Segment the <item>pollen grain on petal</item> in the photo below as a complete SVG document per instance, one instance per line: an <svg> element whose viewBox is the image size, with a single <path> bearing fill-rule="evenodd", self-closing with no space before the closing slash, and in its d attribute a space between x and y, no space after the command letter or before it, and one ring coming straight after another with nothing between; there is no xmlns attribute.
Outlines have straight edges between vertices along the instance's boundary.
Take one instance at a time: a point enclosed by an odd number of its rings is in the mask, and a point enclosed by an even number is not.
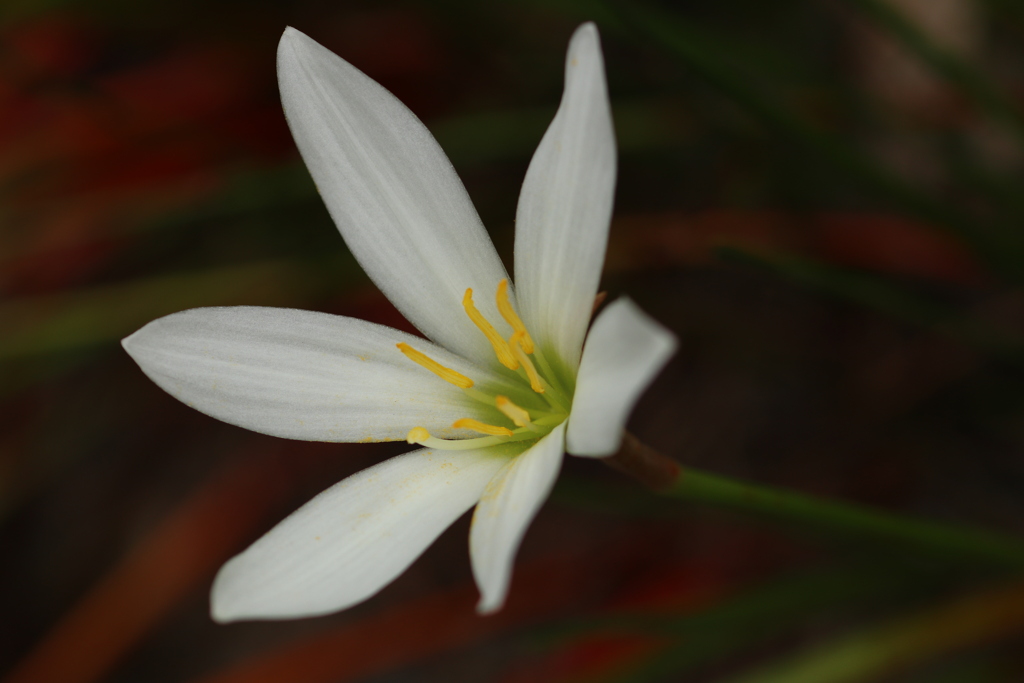
<svg viewBox="0 0 1024 683"><path fill-rule="evenodd" d="M472 321L487 338L492 345L499 361L506 367L512 370L518 369L518 363L506 341L478 310L472 300L472 288L467 288L463 300L464 309Z"/></svg>
<svg viewBox="0 0 1024 683"><path fill-rule="evenodd" d="M517 405L508 398L500 395L495 398L496 407L518 427L527 427L530 423L530 415L526 410Z"/></svg>
<svg viewBox="0 0 1024 683"><path fill-rule="evenodd" d="M508 292L508 278L501 280L498 285L496 296L496 301L499 312L507 323L512 327L514 331L523 333L523 349L528 354L534 353L534 344L524 324L516 312L509 299Z"/></svg>
<svg viewBox="0 0 1024 683"><path fill-rule="evenodd" d="M490 425L471 418L462 418L453 423L452 427L458 429L468 429L482 433L495 436L513 436L513 431L505 427Z"/></svg>
<svg viewBox="0 0 1024 683"><path fill-rule="evenodd" d="M466 389L473 387L474 383L471 379L454 370L446 367L437 362L403 342L399 342L395 346L408 358L452 384L461 388Z"/></svg>

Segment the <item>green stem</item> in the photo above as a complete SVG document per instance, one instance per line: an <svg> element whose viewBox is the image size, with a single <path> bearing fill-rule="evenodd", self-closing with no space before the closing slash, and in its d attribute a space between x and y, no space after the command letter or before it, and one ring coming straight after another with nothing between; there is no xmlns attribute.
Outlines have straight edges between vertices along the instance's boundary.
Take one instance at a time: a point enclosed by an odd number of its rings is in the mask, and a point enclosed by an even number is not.
<svg viewBox="0 0 1024 683"><path fill-rule="evenodd" d="M1024 543L988 532L905 517L851 504L831 501L795 492L735 480L687 468L681 472L673 486L662 493L669 496L779 519L797 521L821 528L890 543L908 544L920 549L963 558L974 558L988 563L1024 568Z"/></svg>
<svg viewBox="0 0 1024 683"><path fill-rule="evenodd" d="M605 460L612 466L630 473L663 495L786 522L794 522L834 534L838 533L951 560L951 564L976 563L1015 569L1024 569L1024 539L1017 539L982 530L921 520L875 510L859 505L832 501L783 489L754 484L678 466L673 460L645 446L627 433L621 451Z"/></svg>

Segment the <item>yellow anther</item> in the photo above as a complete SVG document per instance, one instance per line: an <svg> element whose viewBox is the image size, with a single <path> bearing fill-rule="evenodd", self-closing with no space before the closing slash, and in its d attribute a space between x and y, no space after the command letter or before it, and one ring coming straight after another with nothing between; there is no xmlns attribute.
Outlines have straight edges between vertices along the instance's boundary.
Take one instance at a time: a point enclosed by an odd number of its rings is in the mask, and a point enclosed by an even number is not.
<svg viewBox="0 0 1024 683"><path fill-rule="evenodd" d="M522 344L524 352L531 355L534 351L534 344L524 324L515 311L509 300L508 293L508 283L507 279L502 279L498 285L496 297L497 308L504 319L513 329L516 332L523 332Z"/></svg>
<svg viewBox="0 0 1024 683"><path fill-rule="evenodd" d="M498 395L495 399L496 407L518 427L525 427L530 424L530 417L528 412L514 403L505 396Z"/></svg>
<svg viewBox="0 0 1024 683"><path fill-rule="evenodd" d="M407 434L407 442L410 444L423 444L431 438L429 431L422 427L415 427Z"/></svg>
<svg viewBox="0 0 1024 683"><path fill-rule="evenodd" d="M509 369L515 370L519 367L516 359L505 340L486 319L475 306L472 299L472 289L468 288L465 293L463 300L463 305L467 314L473 322L483 333L491 343L500 362Z"/></svg>
<svg viewBox="0 0 1024 683"><path fill-rule="evenodd" d="M538 393L544 393L545 391L540 377L531 361L524 351L522 344L523 339L526 333L524 331L514 332L509 341L509 346L516 358L522 365L529 379L532 390Z"/></svg>
<svg viewBox="0 0 1024 683"><path fill-rule="evenodd" d="M399 350L411 360L437 375L443 379L461 388L466 389L470 388L475 384L471 379L454 370L441 365L424 354L414 349L405 343L397 343L396 345Z"/></svg>
<svg viewBox="0 0 1024 683"><path fill-rule="evenodd" d="M512 430L504 427L489 425L470 418L462 418L453 423L452 427L458 429L470 429L482 433L495 436L513 436Z"/></svg>

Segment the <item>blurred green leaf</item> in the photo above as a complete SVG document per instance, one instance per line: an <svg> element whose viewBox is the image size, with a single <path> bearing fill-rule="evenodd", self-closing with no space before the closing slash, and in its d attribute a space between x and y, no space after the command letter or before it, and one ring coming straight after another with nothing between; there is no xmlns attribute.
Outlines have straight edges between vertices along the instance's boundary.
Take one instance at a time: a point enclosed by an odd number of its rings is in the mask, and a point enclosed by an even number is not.
<svg viewBox="0 0 1024 683"><path fill-rule="evenodd" d="M198 272L156 276L148 279L10 301L0 304L0 362L112 342L128 334L156 317L192 307L246 303L265 305L280 304L300 300L304 294L319 287L318 279L299 263L281 261L225 267Z"/></svg>
<svg viewBox="0 0 1024 683"><path fill-rule="evenodd" d="M669 680L758 644L776 639L815 614L827 611L833 615L842 610L853 613L934 590L935 583L908 579L907 573L864 566L853 569L832 569L780 579L683 615L669 615L661 613L626 613L609 617L593 617L559 625L548 635L558 642L575 635L646 635L669 640L669 644L658 650L656 654L632 665L626 670L601 680L631 682Z"/></svg>
<svg viewBox="0 0 1024 683"><path fill-rule="evenodd" d="M1010 217L1019 224L1024 224L1024 195L1019 190L1019 182L1017 178L996 173L980 160L977 153L963 136L955 135L946 135L936 142L945 166L954 182L962 187L970 188L984 196L996 210Z"/></svg>
<svg viewBox="0 0 1024 683"><path fill-rule="evenodd" d="M766 666L749 674L732 679L728 683L852 683L877 680L880 676L898 673L934 658L948 656L954 652L1018 634L1024 625L1024 585L1016 583L986 592L964 597L942 606L895 621L880 627L873 626L820 645L782 662Z"/></svg>
<svg viewBox="0 0 1024 683"><path fill-rule="evenodd" d="M1024 341L999 332L967 316L952 306L944 305L914 293L882 276L863 271L846 269L794 255L755 253L734 248L722 248L716 251L723 259L767 269L812 290L852 302L900 320L932 330L982 351L991 356L1024 369Z"/></svg>

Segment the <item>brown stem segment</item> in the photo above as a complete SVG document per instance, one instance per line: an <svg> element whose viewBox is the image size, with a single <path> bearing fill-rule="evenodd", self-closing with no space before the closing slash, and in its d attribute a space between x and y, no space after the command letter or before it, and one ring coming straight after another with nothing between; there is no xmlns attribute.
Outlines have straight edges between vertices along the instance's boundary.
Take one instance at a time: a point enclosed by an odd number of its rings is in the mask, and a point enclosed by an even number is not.
<svg viewBox="0 0 1024 683"><path fill-rule="evenodd" d="M613 455L602 459L607 465L632 477L656 492L666 492L675 485L681 473L681 466L674 460L645 445L629 432L625 432L620 449Z"/></svg>

